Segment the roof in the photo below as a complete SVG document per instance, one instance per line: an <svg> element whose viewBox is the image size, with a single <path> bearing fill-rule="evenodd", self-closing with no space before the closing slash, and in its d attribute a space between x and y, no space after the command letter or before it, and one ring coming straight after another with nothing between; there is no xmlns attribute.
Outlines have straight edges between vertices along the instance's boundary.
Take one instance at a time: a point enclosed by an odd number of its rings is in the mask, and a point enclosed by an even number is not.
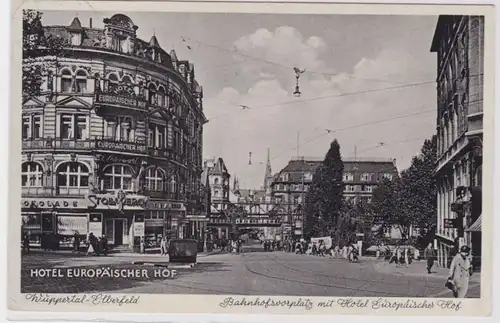
<svg viewBox="0 0 500 323"><path fill-rule="evenodd" d="M227 174L228 172L227 168L222 158L218 157L220 158L215 159L211 159L205 160L204 164L205 166L204 168L207 170L209 175L216 174Z"/></svg>
<svg viewBox="0 0 500 323"><path fill-rule="evenodd" d="M158 41L155 35L153 35L150 40L149 42L149 46L155 48L161 48L161 46L160 46Z"/></svg>
<svg viewBox="0 0 500 323"><path fill-rule="evenodd" d="M355 159L347 158L343 160L344 166L344 172L356 172L357 174L370 173L388 173L397 174L398 171L395 165L395 160L376 158L359 158ZM309 160L295 160L291 160L279 173L275 175L275 181L279 175L285 173L289 174L289 181L293 182L302 180L302 174L308 172L313 175L316 170L322 163L322 161L316 160L313 161Z"/></svg>
<svg viewBox="0 0 500 323"><path fill-rule="evenodd" d="M255 199L256 198L262 198L266 196L266 192L263 190L245 189L239 189L239 194L241 198L249 198L251 197Z"/></svg>
<svg viewBox="0 0 500 323"><path fill-rule="evenodd" d="M78 31L83 30L80 20L79 21L78 17L75 17L71 23L68 28L70 30Z"/></svg>

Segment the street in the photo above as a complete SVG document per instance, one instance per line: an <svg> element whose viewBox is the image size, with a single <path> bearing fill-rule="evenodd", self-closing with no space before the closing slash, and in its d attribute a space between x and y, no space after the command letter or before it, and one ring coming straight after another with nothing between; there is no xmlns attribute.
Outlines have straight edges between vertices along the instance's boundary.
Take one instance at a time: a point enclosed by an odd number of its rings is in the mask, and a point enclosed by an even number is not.
<svg viewBox="0 0 500 323"><path fill-rule="evenodd" d="M344 260L281 252L262 252L258 251L239 254L214 254L199 257L198 264L193 268L178 267L175 279L154 279L150 273L150 279L110 278L101 279L65 278L35 279L29 276L27 270L34 267L43 268L53 267L64 268L84 267L89 268L145 268L150 272L157 267L136 265L131 263L139 260L168 266L165 257L155 256L66 257L62 258L57 255L48 258L42 265L38 255L23 256L23 292L48 292L71 293L104 291L126 293L179 294L222 294L247 295L328 296L373 297L451 297L451 293L445 289L443 273L430 274L420 273L420 267L424 266L423 262L416 262L408 268L395 268L382 261L364 257L359 263L350 263ZM479 280L476 276L475 281L471 281L468 297L479 297Z"/></svg>

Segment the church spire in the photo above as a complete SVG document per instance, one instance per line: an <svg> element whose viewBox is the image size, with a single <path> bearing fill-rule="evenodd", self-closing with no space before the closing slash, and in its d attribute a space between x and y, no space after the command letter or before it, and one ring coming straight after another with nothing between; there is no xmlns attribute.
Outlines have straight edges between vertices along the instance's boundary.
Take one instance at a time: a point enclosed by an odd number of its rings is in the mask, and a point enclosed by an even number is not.
<svg viewBox="0 0 500 323"><path fill-rule="evenodd" d="M270 187L271 183L272 173L270 158L270 150L268 147L267 152L267 157L265 174L264 183L264 190L266 190L267 191Z"/></svg>

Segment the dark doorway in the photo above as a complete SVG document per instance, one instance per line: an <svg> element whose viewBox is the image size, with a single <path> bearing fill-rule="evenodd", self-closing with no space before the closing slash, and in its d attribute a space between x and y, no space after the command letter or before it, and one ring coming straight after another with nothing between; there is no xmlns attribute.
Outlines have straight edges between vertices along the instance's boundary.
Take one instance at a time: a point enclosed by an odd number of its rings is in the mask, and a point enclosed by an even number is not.
<svg viewBox="0 0 500 323"><path fill-rule="evenodd" d="M41 226L42 232L53 232L54 230L54 216L51 214L42 214L42 221Z"/></svg>
<svg viewBox="0 0 500 323"><path fill-rule="evenodd" d="M114 227L115 225L114 244L115 245L123 245L123 220L115 220Z"/></svg>

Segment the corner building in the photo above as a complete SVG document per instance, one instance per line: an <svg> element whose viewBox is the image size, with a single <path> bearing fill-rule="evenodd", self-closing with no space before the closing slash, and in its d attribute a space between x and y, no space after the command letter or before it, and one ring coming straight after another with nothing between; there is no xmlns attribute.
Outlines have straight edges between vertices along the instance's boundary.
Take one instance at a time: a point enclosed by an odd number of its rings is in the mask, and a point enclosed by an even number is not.
<svg viewBox="0 0 500 323"><path fill-rule="evenodd" d="M155 35L147 42L137 38L137 26L126 15L118 14L104 20L104 29L85 27L76 17L69 26L44 26L46 35L63 38L69 43L60 57L42 56L25 64L39 64L45 67L40 97L24 96L22 110L22 202L23 231L30 233L33 244L41 243L42 237L56 236L60 247L69 244L75 233L83 238L91 232L98 236L106 235L111 245L119 249L133 249L138 246L140 237L145 236L147 249L158 247L162 236L182 238L188 221L186 215L202 210L203 189L201 185L203 124L207 122L202 107L203 92L196 80L193 64L178 59L174 51L168 53L161 48Z"/></svg>
<svg viewBox="0 0 500 323"><path fill-rule="evenodd" d="M441 266L449 266L454 255L460 246L465 244L471 246L476 268L480 265L481 253L481 230L482 214L481 207L483 136L483 81L484 59L484 17L476 16L439 16L431 49L437 56L437 160L436 164L437 200L436 246L438 250L438 260Z"/></svg>

